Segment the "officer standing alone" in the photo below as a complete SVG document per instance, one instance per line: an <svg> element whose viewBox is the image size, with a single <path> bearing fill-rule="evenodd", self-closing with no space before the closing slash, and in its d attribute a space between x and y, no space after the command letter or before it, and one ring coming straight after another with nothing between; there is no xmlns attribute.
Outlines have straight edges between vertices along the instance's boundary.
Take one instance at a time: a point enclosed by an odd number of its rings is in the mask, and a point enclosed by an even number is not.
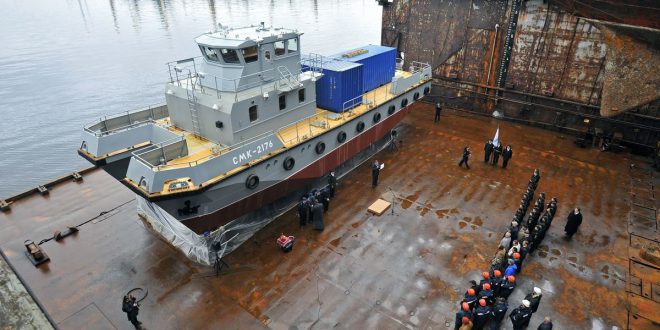
<svg viewBox="0 0 660 330"><path fill-rule="evenodd" d="M378 182L379 174L381 167L380 162L379 164L378 160L375 160L371 167L372 173L372 188L374 188L377 186Z"/></svg>
<svg viewBox="0 0 660 330"><path fill-rule="evenodd" d="M435 107L435 112L434 123L439 123L440 119L440 117L442 109L441 104L438 102Z"/></svg>
<svg viewBox="0 0 660 330"><path fill-rule="evenodd" d="M461 160L458 165L460 167L463 165L461 164L465 164L466 168L469 169L470 169L468 162L469 158L471 154L470 148L466 146L463 151L462 159Z"/></svg>

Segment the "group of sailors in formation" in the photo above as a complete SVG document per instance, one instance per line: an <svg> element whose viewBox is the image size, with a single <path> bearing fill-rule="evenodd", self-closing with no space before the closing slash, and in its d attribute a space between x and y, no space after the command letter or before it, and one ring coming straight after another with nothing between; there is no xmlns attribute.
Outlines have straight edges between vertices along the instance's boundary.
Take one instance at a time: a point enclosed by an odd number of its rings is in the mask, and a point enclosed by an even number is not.
<svg viewBox="0 0 660 330"><path fill-rule="evenodd" d="M527 255L539 246L551 224L557 208L557 199L553 198L545 208L545 194L541 193L527 219L525 219L525 214L533 198L535 190L540 179L540 172L536 168L526 191L506 233L501 240L496 254L491 262L490 271L482 273L483 278L480 282L470 281L471 286L467 290L460 304L460 310L456 313L455 330L499 329L502 322L508 310L507 300L516 286L516 276L521 272L523 263ZM533 313L537 312L542 296L541 288L534 287L533 291L526 295L520 306L512 310L509 315L514 329L522 329L528 326ZM545 330L552 329L552 322L548 318L538 327Z"/></svg>
<svg viewBox="0 0 660 330"><path fill-rule="evenodd" d="M324 230L324 220L323 222L324 213L328 211L330 200L335 197L337 181L334 171L332 171L327 177L327 185L320 189L313 189L308 194L304 195L298 205L297 209L300 222L300 227L302 228L309 222L315 230L322 231Z"/></svg>

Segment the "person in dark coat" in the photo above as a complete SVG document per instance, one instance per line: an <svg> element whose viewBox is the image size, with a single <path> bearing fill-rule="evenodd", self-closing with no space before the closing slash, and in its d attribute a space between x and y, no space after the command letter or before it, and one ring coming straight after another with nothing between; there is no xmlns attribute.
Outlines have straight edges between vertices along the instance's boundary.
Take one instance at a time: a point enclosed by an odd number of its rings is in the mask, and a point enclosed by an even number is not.
<svg viewBox="0 0 660 330"><path fill-rule="evenodd" d="M491 330L499 330L502 322L505 316L508 309L508 305L505 297L498 297L491 311L491 319L492 321L490 327Z"/></svg>
<svg viewBox="0 0 660 330"><path fill-rule="evenodd" d="M372 188L374 188L376 187L378 183L378 179L380 170L380 164L377 159L373 163L371 168L372 172Z"/></svg>
<svg viewBox="0 0 660 330"><path fill-rule="evenodd" d="M463 151L462 159L461 160L458 165L459 167L463 165L461 164L465 164L466 168L468 169L470 168L468 162L469 158L471 154L470 148L466 146Z"/></svg>
<svg viewBox="0 0 660 330"><path fill-rule="evenodd" d="M482 330L490 318L491 310L486 299L479 299L479 306L475 310L473 322L473 330Z"/></svg>
<svg viewBox="0 0 660 330"><path fill-rule="evenodd" d="M512 311L509 316L511 320L514 330L521 330L528 326L530 320L532 315L532 312L530 306L530 302L526 300L523 300L521 305Z"/></svg>
<svg viewBox="0 0 660 330"><path fill-rule="evenodd" d="M506 300L515 288L515 277L513 276L507 276L507 281L503 283L500 289L499 296L504 298Z"/></svg>
<svg viewBox="0 0 660 330"><path fill-rule="evenodd" d="M323 213L323 206L321 203L317 202L312 206L313 221L312 225L315 230L322 231L324 230Z"/></svg>
<svg viewBox="0 0 660 330"><path fill-rule="evenodd" d="M488 140L486 144L485 145L484 150L485 154L484 158L484 162L487 163L489 162L493 151L494 146L492 142L492 140Z"/></svg>
<svg viewBox="0 0 660 330"><path fill-rule="evenodd" d="M330 197L330 191L329 187L323 187L325 188L321 189L320 196L320 202L322 203L323 207L324 213L328 211L329 207Z"/></svg>
<svg viewBox="0 0 660 330"><path fill-rule="evenodd" d="M316 203L316 199L312 196L311 196L309 197L308 197L306 205L307 209L308 219L308 223L312 224L314 222L314 218L313 207Z"/></svg>
<svg viewBox="0 0 660 330"><path fill-rule="evenodd" d="M462 323L462 318L467 316L470 320L472 317L472 312L471 312L469 304L465 302L464 301L461 305L461 309L456 314L455 321L455 325L454 329L457 330L461 327Z"/></svg>
<svg viewBox="0 0 660 330"><path fill-rule="evenodd" d="M502 151L503 163L502 167L505 168L507 167L509 161L512 157L512 150L510 145L507 145L506 149L505 149Z"/></svg>
<svg viewBox="0 0 660 330"><path fill-rule="evenodd" d="M137 320L137 318L139 311L139 304L137 303L136 298L131 295L126 295L123 300L122 311L126 313L128 319L133 325L137 329L141 329L141 325L142 323Z"/></svg>
<svg viewBox="0 0 660 330"><path fill-rule="evenodd" d="M304 196L301 201L299 203L297 209L300 223L300 227L302 228L306 225L307 221L308 208L307 205L307 200Z"/></svg>
<svg viewBox="0 0 660 330"><path fill-rule="evenodd" d="M330 192L330 198L334 198L335 197L337 182L337 181L334 170L333 172L332 170L327 177L329 190Z"/></svg>
<svg viewBox="0 0 660 330"><path fill-rule="evenodd" d="M553 328L553 324L550 318L550 317L545 316L544 321L538 326L537 330L552 330Z"/></svg>
<svg viewBox="0 0 660 330"><path fill-rule="evenodd" d="M532 292L528 294L525 296L525 300L526 300L530 302L530 308L532 309L532 313L535 313L538 309L539 304L542 297L542 291L539 287L534 287Z"/></svg>
<svg viewBox="0 0 660 330"><path fill-rule="evenodd" d="M493 148L493 158L492 165L496 165L495 166L498 164L499 158L502 153L502 148L501 144L499 144Z"/></svg>
<svg viewBox="0 0 660 330"><path fill-rule="evenodd" d="M567 237L570 238L576 233L578 229L582 222L582 215L579 208L575 208L568 216L567 218L567 222L564 229Z"/></svg>
<svg viewBox="0 0 660 330"><path fill-rule="evenodd" d="M441 104L438 102L435 107L435 112L434 123L439 123L440 119L440 117L442 109Z"/></svg>

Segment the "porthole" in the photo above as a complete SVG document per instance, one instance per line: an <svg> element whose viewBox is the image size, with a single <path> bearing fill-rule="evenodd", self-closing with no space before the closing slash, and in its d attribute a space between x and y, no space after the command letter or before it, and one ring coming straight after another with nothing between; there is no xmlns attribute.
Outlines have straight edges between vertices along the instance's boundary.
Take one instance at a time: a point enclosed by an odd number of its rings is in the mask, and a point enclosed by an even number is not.
<svg viewBox="0 0 660 330"><path fill-rule="evenodd" d="M394 105L390 105L388 108L388 115L392 115L395 111L396 109Z"/></svg>
<svg viewBox="0 0 660 330"><path fill-rule="evenodd" d="M289 170L290 170L294 167L295 163L295 162L294 158L290 157L286 157L283 162L283 168L288 171Z"/></svg>
<svg viewBox="0 0 660 330"><path fill-rule="evenodd" d="M318 142L316 145L315 150L317 154L321 154L323 153L325 149L325 145L324 142Z"/></svg>
<svg viewBox="0 0 660 330"><path fill-rule="evenodd" d="M415 101L419 99L419 92L415 92L413 96L413 100Z"/></svg>
<svg viewBox="0 0 660 330"><path fill-rule="evenodd" d="M359 121L356 127L357 132L359 133L363 131L365 127L365 126L364 122L360 121L360 123Z"/></svg>
<svg viewBox="0 0 660 330"><path fill-rule="evenodd" d="M429 88L428 86L424 88L423 93L424 95L428 95L430 92L430 86Z"/></svg>
<svg viewBox="0 0 660 330"><path fill-rule="evenodd" d="M346 139L347 136L345 132L343 131L342 131L338 133L337 138L337 142L339 143L343 143Z"/></svg>
<svg viewBox="0 0 660 330"><path fill-rule="evenodd" d="M246 187L249 189L255 189L259 184L259 177L256 175L252 174L248 176L246 180Z"/></svg>
<svg viewBox="0 0 660 330"><path fill-rule="evenodd" d="M373 121L374 123L378 123L381 119L381 114L377 112L376 112L373 117Z"/></svg>
<svg viewBox="0 0 660 330"><path fill-rule="evenodd" d="M402 99L401 103L401 107L403 108L407 106L408 102L408 100L409 99L405 98L403 99Z"/></svg>

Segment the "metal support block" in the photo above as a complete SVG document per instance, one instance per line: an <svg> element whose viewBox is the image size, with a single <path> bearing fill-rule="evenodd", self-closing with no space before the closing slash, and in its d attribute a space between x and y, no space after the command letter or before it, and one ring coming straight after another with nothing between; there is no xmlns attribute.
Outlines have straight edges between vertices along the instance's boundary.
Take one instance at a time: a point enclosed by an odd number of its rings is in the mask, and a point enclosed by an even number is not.
<svg viewBox="0 0 660 330"><path fill-rule="evenodd" d="M49 190L45 186L41 185L37 187L37 189L41 195L45 195L49 194Z"/></svg>
<svg viewBox="0 0 660 330"><path fill-rule="evenodd" d="M2 212L8 211L10 210L10 206L12 202L8 202L3 199L0 199L0 211L4 211Z"/></svg>
<svg viewBox="0 0 660 330"><path fill-rule="evenodd" d="M72 175L74 181L81 181L83 179L82 175L81 175L77 172L73 172Z"/></svg>

